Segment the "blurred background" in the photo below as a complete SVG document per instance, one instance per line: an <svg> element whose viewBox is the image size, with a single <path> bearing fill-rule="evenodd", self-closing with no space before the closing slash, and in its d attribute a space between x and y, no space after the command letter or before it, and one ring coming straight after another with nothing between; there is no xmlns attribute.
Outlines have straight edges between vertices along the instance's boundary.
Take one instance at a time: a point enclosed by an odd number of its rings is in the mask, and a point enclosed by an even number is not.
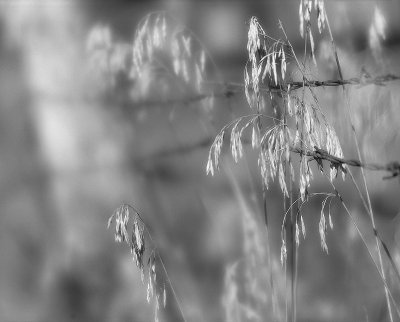
<svg viewBox="0 0 400 322"><path fill-rule="evenodd" d="M251 113L243 93L238 91L201 100L190 100L192 92L177 81L161 76L150 66L141 77L127 72L128 58L139 21L149 12L165 10L173 23L191 29L194 48L207 52L207 81L219 83L211 89L217 93L229 89L224 82L243 83L243 69L247 59L246 44L250 16L256 15L267 34L283 39L277 23L281 20L289 39L300 54L304 49L299 32L298 1L186 1L182 0L140 1L7 0L0 3L0 322L83 321L149 321L154 319L155 304L146 302L146 287L128 249L114 242L114 229L106 229L108 218L121 203L131 204L140 212L164 261L187 321L272 321L285 319L285 298L290 286L280 262L281 230L283 203L279 187L273 184L267 194L269 221L268 239L264 222L262 191L256 152L246 146L244 158L235 165L228 149L223 149L221 170L213 177L206 175L208 149L218 130L237 117ZM300 243L298 268L297 311L298 321L387 321L387 316L382 283L354 227L338 202L332 202L333 231L328 232L329 256L321 250L318 227L322 199L315 198L302 209L308 236ZM396 1L328 1L326 6L345 78L358 77L363 67L374 76L389 73L399 74L400 3ZM363 155L368 162L384 163L400 159L399 114L400 100L399 81L383 86L352 87L348 92ZM367 177L378 228L396 263L400 266L399 180L382 180L383 173L369 173ZM356 157L341 87L316 90L329 119L335 127L347 158ZM320 35L314 25L318 67L312 75L321 80L338 78L327 32ZM370 247L374 247L373 235L360 199L350 181L342 182L337 182ZM181 321L172 292L167 288L167 306L159 312L161 321ZM388 280L398 301L400 294L399 281L387 264ZM315 170L313 190L331 192L330 187ZM113 50L115 60L111 72L104 66L103 48ZM384 18L373 20L376 7Z"/></svg>

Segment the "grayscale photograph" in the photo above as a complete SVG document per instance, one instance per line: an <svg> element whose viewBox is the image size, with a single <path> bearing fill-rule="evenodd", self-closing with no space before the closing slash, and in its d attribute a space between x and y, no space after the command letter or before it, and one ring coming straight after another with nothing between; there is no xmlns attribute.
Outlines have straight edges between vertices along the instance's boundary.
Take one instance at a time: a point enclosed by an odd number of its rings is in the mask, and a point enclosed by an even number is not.
<svg viewBox="0 0 400 322"><path fill-rule="evenodd" d="M58 0L0 0L0 322L400 322L400 1L394 0Z"/></svg>

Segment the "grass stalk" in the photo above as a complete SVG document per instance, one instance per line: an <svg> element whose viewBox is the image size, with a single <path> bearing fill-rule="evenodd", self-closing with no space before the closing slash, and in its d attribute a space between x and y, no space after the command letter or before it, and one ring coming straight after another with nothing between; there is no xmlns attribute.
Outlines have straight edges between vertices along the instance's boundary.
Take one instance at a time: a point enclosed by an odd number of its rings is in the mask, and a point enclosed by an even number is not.
<svg viewBox="0 0 400 322"><path fill-rule="evenodd" d="M345 210L346 214L348 215L363 243L379 275L381 279L381 280L388 292L388 296L392 301L394 305L397 314L400 319L400 309L395 300L393 295L388 286L385 277L383 276L380 268L376 262L372 253L368 246L366 239L363 234L359 228L355 219L351 213L343 198L333 183L328 179L332 187L340 201L341 204Z"/></svg>
<svg viewBox="0 0 400 322"><path fill-rule="evenodd" d="M357 137L357 135L352 116L352 110L347 91L342 84L343 93L345 98L346 104L346 109L347 113L350 123L358 157L360 161L362 161L360 149ZM361 166L361 173L365 191L372 227L374 231L377 231L375 223L374 214L371 201L365 173L363 168ZM338 70L340 79L343 80L344 79L335 43L333 37L329 22L328 16L325 14L328 29L331 41L332 48L334 52L336 63ZM378 238L375 234L376 247L378 254L380 268L382 275L384 282L385 280L385 274L381 252ZM385 294L389 315L391 322L393 322L393 318L391 306L389 296L389 290L385 284Z"/></svg>

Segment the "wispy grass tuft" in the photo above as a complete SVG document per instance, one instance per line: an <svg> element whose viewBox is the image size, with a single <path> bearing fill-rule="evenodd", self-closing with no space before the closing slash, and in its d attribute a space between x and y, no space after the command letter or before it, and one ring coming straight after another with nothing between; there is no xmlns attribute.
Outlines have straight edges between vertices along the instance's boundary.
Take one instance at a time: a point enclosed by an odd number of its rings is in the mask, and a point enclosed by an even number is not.
<svg viewBox="0 0 400 322"><path fill-rule="evenodd" d="M159 311L161 307L165 308L167 304L167 292L166 285L158 275L158 272L161 270L165 276L168 283L172 291L173 297L177 304L183 320L186 321L180 303L170 279L161 256L148 229L139 213L131 205L123 204L116 209L109 219L107 226L109 229L113 222L115 223L115 241L119 243L126 243L129 247L134 261L141 274L142 283L146 283L147 287L147 293L146 298L149 305L153 300L155 304L155 313L154 318L156 322L159 321ZM149 240L147 242L145 236L146 234Z"/></svg>
<svg viewBox="0 0 400 322"><path fill-rule="evenodd" d="M384 269L384 260L388 260L389 265L400 280L400 275L388 247L376 227L365 171L384 171L388 175L383 178L395 178L400 176L400 163L396 161L385 164L370 163L363 160L357 137L346 86L380 86L400 79L398 75L388 74L373 77L364 71L359 77L345 78L330 26L324 0L301 0L299 8L299 31L304 43L303 57L297 54L282 24L279 20L281 37L273 37L264 30L257 17L250 17L247 46L248 59L243 70L243 84L212 81L206 76L209 65L215 65L211 57L195 35L162 12L151 13L142 19L137 28L131 49L113 46L112 35L106 27L98 26L89 37L88 46L92 60L101 61L100 70L112 80L122 68L128 78L140 83L136 99L156 104L158 100L150 101L146 95L154 84L160 87L159 75L179 83L179 87L185 94L184 98L162 97L166 102L198 102L207 112L213 108L215 97L231 97L243 93L251 112L226 123L214 136L200 141L192 146L182 146L175 151L165 153L181 153L210 145L205 172L213 176L226 164L221 161L224 145L229 145L233 160L238 163L247 156L244 145L249 145L257 154L263 206L260 212L264 215L267 239L262 239L258 225L232 172L226 169L242 213L244 258L228 265L226 269L223 302L227 321L265 321L265 307L273 309L272 319L281 321L282 315L279 298L284 287L286 312L285 318L293 321L297 320L297 288L300 241L306 238L308 229L303 218L302 207L314 197L321 199L320 212L316 218L321 248L328 255L328 234L336 232L330 204L338 199L352 221L381 279L390 320L394 320L392 306L400 319L400 311L387 282ZM168 294L165 286L157 277L158 267L163 271L184 319L184 315L160 255L147 228L138 212L132 207L124 204L117 209L109 220L108 226L115 221L115 241L129 245L135 263L147 288L147 300L155 302L157 320L159 307L166 306ZM357 159L345 158L340 139L317 94L316 87L342 87L346 103L346 114L352 130ZM267 209L268 191L276 182L279 186L283 202L283 210L280 234L280 256L284 277L290 269L291 289L290 309L286 295L286 283L274 273L274 258L270 245L270 215ZM370 219L376 242L377 262L347 205L345 198L336 186L340 178L347 185L349 176ZM317 65L315 37L315 28L322 36L328 34L340 79L326 80L312 79L308 70ZM386 22L377 8L370 31L371 50L376 58L383 53L379 42L384 38ZM331 190L326 192L314 191L316 176L326 181ZM362 190L353 176L352 168L361 168ZM211 119L209 128L214 127ZM312 25L316 18L317 26Z"/></svg>

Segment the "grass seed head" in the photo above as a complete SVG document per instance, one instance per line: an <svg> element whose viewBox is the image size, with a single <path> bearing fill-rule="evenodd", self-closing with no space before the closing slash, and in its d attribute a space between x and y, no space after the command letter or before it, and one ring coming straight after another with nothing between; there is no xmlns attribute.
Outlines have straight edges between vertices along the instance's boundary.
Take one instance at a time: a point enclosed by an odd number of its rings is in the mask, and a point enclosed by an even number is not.
<svg viewBox="0 0 400 322"><path fill-rule="evenodd" d="M282 266L283 266L285 262L286 264L287 257L287 253L286 242L284 238L282 238L282 242L280 256Z"/></svg>
<svg viewBox="0 0 400 322"><path fill-rule="evenodd" d="M320 236L321 244L322 249L328 254L328 247L326 241L326 236L327 228L325 216L322 210L319 224L319 232Z"/></svg>

